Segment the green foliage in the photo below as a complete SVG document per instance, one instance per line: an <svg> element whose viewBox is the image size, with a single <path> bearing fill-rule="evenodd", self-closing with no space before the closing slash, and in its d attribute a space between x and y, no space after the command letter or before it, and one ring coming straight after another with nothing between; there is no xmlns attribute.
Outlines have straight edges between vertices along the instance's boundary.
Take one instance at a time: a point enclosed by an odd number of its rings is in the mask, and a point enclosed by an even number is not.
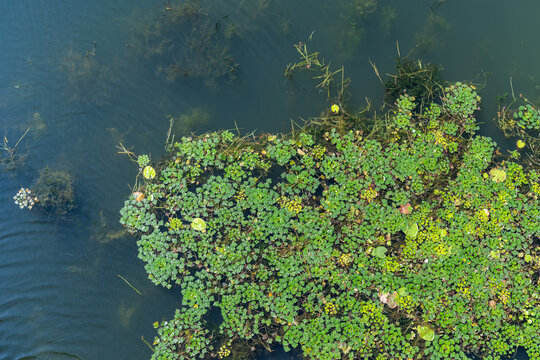
<svg viewBox="0 0 540 360"><path fill-rule="evenodd" d="M536 166L536 168L540 167L540 112L537 106L521 95L519 99L515 99L507 106L503 106L498 113L498 120L499 126L507 137L513 137L518 139L516 142L517 149L510 152L511 158L519 159L523 153L528 154L528 161Z"/></svg>
<svg viewBox="0 0 540 360"><path fill-rule="evenodd" d="M472 134L475 131L479 129L472 117L474 112L480 109L479 107L480 97L476 92L476 87L458 82L444 89L443 106L450 116L455 117L458 124L464 125L465 131Z"/></svg>
<svg viewBox="0 0 540 360"><path fill-rule="evenodd" d="M414 102L415 98L406 94L402 94L396 101L396 109L395 114L393 118L394 120L394 124L398 129L402 129L406 128L410 126L410 121L412 116L412 112L416 105Z"/></svg>
<svg viewBox="0 0 540 360"><path fill-rule="evenodd" d="M516 121L517 126L523 129L533 129L540 130L540 114L538 110L530 104L528 104L519 106L516 112L514 112L514 117Z"/></svg>
<svg viewBox="0 0 540 360"><path fill-rule="evenodd" d="M540 202L539 172L529 165L497 158L495 144L490 139L475 135L474 112L480 101L472 86L457 83L445 89L441 104L430 103L417 110L412 96L401 96L385 119L394 121L382 136L366 136L352 125L360 121L343 111L284 136L264 135L241 138L227 131L186 138L170 145L166 160L156 165L156 178L140 185L121 210L121 223L138 238L139 254L152 281L168 288L177 285L182 291L182 306L172 320L156 324L158 331L153 359L236 358L248 359L259 350L280 344L288 351L297 348L305 359L468 359L467 354L473 353L499 360L521 345L534 357L539 355L540 298L537 273L540 269ZM220 312L222 323L209 324L210 310ZM395 119L402 112L407 118Z"/></svg>

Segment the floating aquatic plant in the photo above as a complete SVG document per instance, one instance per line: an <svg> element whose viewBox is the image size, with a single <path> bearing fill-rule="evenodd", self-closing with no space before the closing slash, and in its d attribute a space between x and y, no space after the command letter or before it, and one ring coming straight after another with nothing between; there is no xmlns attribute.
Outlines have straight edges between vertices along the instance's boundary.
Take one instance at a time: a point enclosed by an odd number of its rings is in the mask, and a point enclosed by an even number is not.
<svg viewBox="0 0 540 360"><path fill-rule="evenodd" d="M194 218L191 223L191 227L196 230L199 231L203 232L206 231L206 224L204 220L200 218Z"/></svg>
<svg viewBox="0 0 540 360"><path fill-rule="evenodd" d="M416 222L407 226L404 231L407 236L411 238L415 238L417 236L419 229L418 225Z"/></svg>
<svg viewBox="0 0 540 360"><path fill-rule="evenodd" d="M21 188L13 198L16 205L18 205L21 209L25 208L32 209L32 208L39 200L32 192L30 189L26 188Z"/></svg>
<svg viewBox="0 0 540 360"><path fill-rule="evenodd" d="M374 256L384 259L386 256L387 249L383 246L378 246L380 247L375 248L372 253L373 255Z"/></svg>
<svg viewBox="0 0 540 360"><path fill-rule="evenodd" d="M499 168L494 168L490 170L489 174L491 179L495 182L504 182L506 179L506 173L503 169Z"/></svg>
<svg viewBox="0 0 540 360"><path fill-rule="evenodd" d="M145 168L150 162L150 159L148 155L144 154L139 156L138 155L137 161L141 169Z"/></svg>
<svg viewBox="0 0 540 360"><path fill-rule="evenodd" d="M424 340L429 341L433 341L435 337L435 334L433 329L427 325L418 325L417 328L418 333L420 337Z"/></svg>
<svg viewBox="0 0 540 360"><path fill-rule="evenodd" d="M540 295L536 273L540 270L540 202L540 173L533 163L509 159L500 161L493 140L475 134L479 96L471 85L457 83L446 87L440 104L426 103L421 107L414 106L415 99L404 97L382 117L368 119L343 111L309 123L290 134L279 135L265 134L241 137L227 130L187 137L169 143L166 159L155 165L153 180L137 184L134 190L147 195L139 201L131 195L121 210L121 223L136 236L139 253L151 281L170 289L175 284L182 294L182 304L171 320L158 322L153 359L233 358L248 359L278 344L288 351L296 348L305 359L468 359L471 353L499 360L521 345L532 358L540 358ZM208 324L211 312L218 312L223 322ZM407 119L396 120L398 108L404 109ZM308 53L302 61L316 61Z"/></svg>
<svg viewBox="0 0 540 360"><path fill-rule="evenodd" d="M146 166L143 170L143 174L144 178L149 180L153 179L156 175L156 172L154 168L150 166Z"/></svg>

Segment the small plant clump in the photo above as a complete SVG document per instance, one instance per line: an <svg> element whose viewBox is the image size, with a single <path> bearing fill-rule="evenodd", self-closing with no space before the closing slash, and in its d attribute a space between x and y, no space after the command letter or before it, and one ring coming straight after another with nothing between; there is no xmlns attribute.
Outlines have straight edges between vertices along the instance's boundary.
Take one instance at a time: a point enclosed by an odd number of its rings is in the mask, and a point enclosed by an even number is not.
<svg viewBox="0 0 540 360"><path fill-rule="evenodd" d="M540 358L540 184L540 166L499 156L493 140L476 134L477 124L474 115L481 101L473 86L458 82L441 89L441 103L427 102L418 108L419 98L408 92L397 97L395 109L371 123L378 131L357 127L361 119L340 108L290 134L240 137L228 131L213 132L200 136L185 137L168 144L168 155L162 162L151 164L157 174L140 182L121 210L121 222L137 239L138 251L152 282L170 289L174 284L182 290L182 305L171 320L156 323L157 332L152 359L248 359L261 350L271 351L277 343L287 351L295 349L306 359L469 359L473 354L494 360L510 355L521 345L533 359ZM209 313L219 311L223 322L213 325ZM306 53L302 61L315 61ZM378 120L386 124L382 131Z"/></svg>
<svg viewBox="0 0 540 360"><path fill-rule="evenodd" d="M27 134L31 128L28 128L18 140L13 147L9 145L9 141L6 135L5 135L1 144L0 145L0 165L3 165L7 170L12 171L22 168L24 164L26 156L25 154L20 154L17 150L18 145Z"/></svg>
<svg viewBox="0 0 540 360"><path fill-rule="evenodd" d="M498 118L499 126L507 137L517 138L516 145L517 149L510 152L510 156L514 158L519 158L523 152L528 155L529 161L537 166L540 166L540 111L536 105L532 103L521 94L519 99L515 99L509 104L498 111Z"/></svg>
<svg viewBox="0 0 540 360"><path fill-rule="evenodd" d="M47 167L41 171L40 176L34 185L31 189L22 187L13 198L16 205L21 209L26 208L30 210L35 207L50 211L57 215L65 215L75 208L74 193L72 185L73 180L70 174L64 171L55 171L51 170ZM0 156L0 164L4 165L10 170L14 170L23 165L25 156L22 156L17 153L17 147L21 141L31 129L28 128L13 147L9 146L8 139L4 135L4 140L0 150L4 152ZM40 117L38 113L34 118ZM5 157L1 156L5 153Z"/></svg>
<svg viewBox="0 0 540 360"><path fill-rule="evenodd" d="M17 205L22 209L26 208L31 209L39 200L32 192L30 189L26 188L21 188L13 198L16 205Z"/></svg>
<svg viewBox="0 0 540 360"><path fill-rule="evenodd" d="M73 177L66 171L56 170L52 170L47 167L42 170L38 179L32 188L37 197L40 201L40 207L47 211L61 216L66 215L76 208L75 195L73 187Z"/></svg>
<svg viewBox="0 0 540 360"><path fill-rule="evenodd" d="M538 110L530 104L521 105L513 115L517 126L522 129L531 129L540 130L540 114Z"/></svg>
<svg viewBox="0 0 540 360"><path fill-rule="evenodd" d="M140 170L141 170L147 166L150 162L150 158L148 155L144 154L139 156L138 155L137 161Z"/></svg>

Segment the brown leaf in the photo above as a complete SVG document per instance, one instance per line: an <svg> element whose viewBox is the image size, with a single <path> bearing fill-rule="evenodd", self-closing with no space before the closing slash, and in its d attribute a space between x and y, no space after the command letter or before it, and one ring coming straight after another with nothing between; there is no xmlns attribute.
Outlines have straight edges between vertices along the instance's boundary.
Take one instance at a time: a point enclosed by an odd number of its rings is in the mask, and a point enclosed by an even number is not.
<svg viewBox="0 0 540 360"><path fill-rule="evenodd" d="M398 305L397 303L398 293L394 291L389 295L387 305L392 309L396 308Z"/></svg>
<svg viewBox="0 0 540 360"><path fill-rule="evenodd" d="M406 203L408 204L401 205L400 208L400 213L403 214L410 214L412 210L412 207L410 203Z"/></svg>
<svg viewBox="0 0 540 360"><path fill-rule="evenodd" d="M138 202L142 201L145 197L145 195L141 192L134 192L133 195L134 195L137 202Z"/></svg>

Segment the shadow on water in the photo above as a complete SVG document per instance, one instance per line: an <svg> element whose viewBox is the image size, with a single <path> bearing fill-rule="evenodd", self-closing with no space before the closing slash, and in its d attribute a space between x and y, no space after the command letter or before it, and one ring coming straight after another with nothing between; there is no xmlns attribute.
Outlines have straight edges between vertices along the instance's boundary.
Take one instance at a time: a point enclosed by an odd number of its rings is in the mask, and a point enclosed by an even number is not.
<svg viewBox="0 0 540 360"><path fill-rule="evenodd" d="M292 44L307 42L332 64L345 66L346 75L352 79L350 107L360 109L369 101L377 109L383 101L384 90L369 62L376 64L381 77L393 72L397 52L440 65L447 80L473 79L483 86L482 134L494 137L501 145L507 142L493 125L498 96L510 93L510 77L516 93L523 92L536 103L540 102L540 73L535 61L540 54L535 46L540 24L536 19L540 4L491 1L488 15L485 5L478 3L413 1L414 5L396 0L345 1L328 2L269 0L187 1L167 9L166 1L100 1L88 2L25 0L6 4L0 16L0 36L4 41L0 66L0 122L11 147L27 128L31 129L17 149L26 162L15 170L0 170L0 286L0 359L85 359L112 358L149 359L150 350L139 338L154 339L153 322L171 318L175 308L179 306L178 291L171 292L152 286L137 255L135 240L118 225L118 213L137 172L131 164L115 152L119 142L138 152L160 157L170 115L176 119L178 135L238 126L241 130L288 131L292 120L318 115L326 105L326 94L313 89L313 81L308 77L296 77L292 83L283 78L284 67L298 57ZM20 188L33 185L47 166L54 170L67 171L73 176L73 190L77 207L65 220L42 213L17 209L12 198ZM261 357L268 360L297 358L280 351ZM520 351L516 358L527 358Z"/></svg>

